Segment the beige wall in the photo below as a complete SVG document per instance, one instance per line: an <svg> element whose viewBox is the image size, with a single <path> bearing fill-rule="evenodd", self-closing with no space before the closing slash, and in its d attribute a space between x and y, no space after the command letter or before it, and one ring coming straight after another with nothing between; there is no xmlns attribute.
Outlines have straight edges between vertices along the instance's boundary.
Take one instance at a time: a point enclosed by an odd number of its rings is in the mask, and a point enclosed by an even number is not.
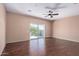
<svg viewBox="0 0 79 59"><path fill-rule="evenodd" d="M0 4L0 56L5 46L5 10L2 4Z"/></svg>
<svg viewBox="0 0 79 59"><path fill-rule="evenodd" d="M52 29L51 31L51 25L52 23L48 21L41 19L36 18L28 16L25 16L17 14L11 13L7 13L7 43L16 42L20 41L24 41L29 40L29 32L30 24L33 23L41 24L45 24L45 29L46 27L45 33L46 31L45 36L47 37L51 37L52 36L51 33Z"/></svg>
<svg viewBox="0 0 79 59"><path fill-rule="evenodd" d="M29 30L31 22L32 23L43 24L47 25L44 27L46 27L46 31L45 36L48 37L52 37L50 36L54 37L66 40L74 41L79 42L79 16L75 16L62 18L54 21L52 23L49 21L48 21L41 19L36 18L28 16L21 15L13 13L7 13L7 28L6 26L7 30L7 37L6 35L7 39L7 43L9 43L23 41L29 40Z"/></svg>
<svg viewBox="0 0 79 59"><path fill-rule="evenodd" d="M53 27L52 34L53 32L52 36L58 38L67 40L79 42L79 16L72 16L74 17L70 17L59 19L57 20L52 23L52 29Z"/></svg>

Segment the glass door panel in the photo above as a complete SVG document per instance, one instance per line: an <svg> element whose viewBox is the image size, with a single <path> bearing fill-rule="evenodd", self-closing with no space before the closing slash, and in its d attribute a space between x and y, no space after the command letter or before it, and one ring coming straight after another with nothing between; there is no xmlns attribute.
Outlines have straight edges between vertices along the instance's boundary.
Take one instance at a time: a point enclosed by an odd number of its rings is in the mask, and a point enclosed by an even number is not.
<svg viewBox="0 0 79 59"><path fill-rule="evenodd" d="M31 24L30 33L30 39L33 39L38 38L39 33L38 30L39 32L38 25L36 24Z"/></svg>
<svg viewBox="0 0 79 59"><path fill-rule="evenodd" d="M44 25L39 25L39 37L42 38L45 36L45 29Z"/></svg>
<svg viewBox="0 0 79 59"><path fill-rule="evenodd" d="M30 39L41 38L45 36L45 26L44 25L36 24L31 24L30 27Z"/></svg>

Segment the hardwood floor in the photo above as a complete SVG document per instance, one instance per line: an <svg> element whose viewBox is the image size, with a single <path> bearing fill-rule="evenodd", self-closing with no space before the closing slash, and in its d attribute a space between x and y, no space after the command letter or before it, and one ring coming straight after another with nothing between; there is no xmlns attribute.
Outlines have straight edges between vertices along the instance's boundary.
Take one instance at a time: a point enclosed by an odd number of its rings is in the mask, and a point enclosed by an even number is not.
<svg viewBox="0 0 79 59"><path fill-rule="evenodd" d="M38 39L26 41L22 42L12 43L7 44L5 48L2 56L79 56L79 43L75 42L68 41L59 39L51 38L49 39Z"/></svg>

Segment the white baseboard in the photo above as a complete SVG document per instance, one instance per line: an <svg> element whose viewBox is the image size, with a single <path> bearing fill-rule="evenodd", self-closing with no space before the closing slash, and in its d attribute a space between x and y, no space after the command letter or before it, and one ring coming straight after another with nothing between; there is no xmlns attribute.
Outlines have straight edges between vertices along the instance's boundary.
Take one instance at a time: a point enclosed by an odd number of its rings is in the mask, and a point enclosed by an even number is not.
<svg viewBox="0 0 79 59"><path fill-rule="evenodd" d="M55 36L52 38L57 38L58 39L70 41L74 42L78 42L79 44L79 41L74 39L74 40L67 38L55 37Z"/></svg>

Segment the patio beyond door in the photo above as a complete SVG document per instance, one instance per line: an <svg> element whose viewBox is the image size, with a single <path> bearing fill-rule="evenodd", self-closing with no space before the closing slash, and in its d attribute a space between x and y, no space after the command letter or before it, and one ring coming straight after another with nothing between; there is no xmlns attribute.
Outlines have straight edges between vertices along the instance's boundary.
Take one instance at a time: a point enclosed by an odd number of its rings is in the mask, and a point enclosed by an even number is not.
<svg viewBox="0 0 79 59"><path fill-rule="evenodd" d="M44 38L45 36L45 25L39 24L30 24L30 39L31 39Z"/></svg>

